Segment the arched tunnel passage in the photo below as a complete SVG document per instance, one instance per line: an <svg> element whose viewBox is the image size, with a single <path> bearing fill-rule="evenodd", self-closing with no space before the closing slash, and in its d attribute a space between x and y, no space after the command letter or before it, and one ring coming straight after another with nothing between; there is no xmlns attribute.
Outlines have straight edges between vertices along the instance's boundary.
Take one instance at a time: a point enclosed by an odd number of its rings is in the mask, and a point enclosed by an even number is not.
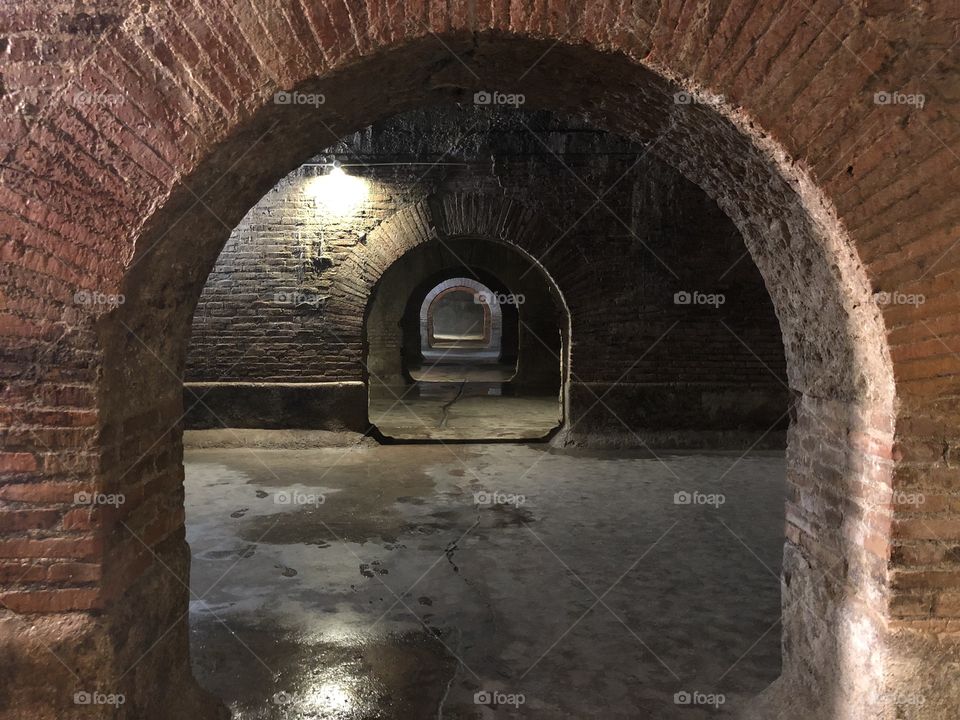
<svg viewBox="0 0 960 720"><path fill-rule="evenodd" d="M570 445L720 447L777 446L783 444L788 393L783 343L769 294L735 224L702 190L647 154L644 145L598 130L583 120L543 113L456 107L407 113L342 141L286 177L252 209L231 236L199 298L187 361L186 424L191 428L242 427L365 431L376 418L367 413L371 390L379 403L385 386L399 396L412 385L410 371L420 360L416 301L402 319L398 301L390 323L365 321L381 279L404 256L434 258L418 249L425 245L446 253L445 266L486 267L494 285L501 265L526 255L529 265L498 291L507 323L513 322L513 297L523 297L523 351L509 389L530 396L560 395L564 421L558 440ZM354 215L325 214L324 188L336 194L338 178L326 175L335 164L371 201ZM608 192L606 202L629 207L629 227L583 190L571 169L590 177ZM552 303L526 287L530 278L550 276ZM450 132L461 132L463 147L450 155ZM514 429L505 437L543 437ZM400 404L407 425L417 419ZM413 275L427 271L410 264Z"/></svg>
<svg viewBox="0 0 960 720"><path fill-rule="evenodd" d="M446 238L424 243L407 252L385 271L370 297L365 325L370 422L388 438L404 440L534 440L547 438L562 423L570 318L556 283L520 249L504 241L473 237ZM496 325L497 349L490 350L490 337L480 337L467 343L446 341L430 344L435 337L429 313L435 302L451 291L460 292L473 312L466 322Z"/></svg>
<svg viewBox="0 0 960 720"><path fill-rule="evenodd" d="M577 689L570 673L575 665L623 681L626 666L611 667L583 640L595 636L653 676L659 694L679 683L677 648L695 634L703 650L691 675L706 682L724 675L718 657L734 663L733 646L717 654L724 631L697 601L705 587L718 605L744 609L732 622L743 636L763 633L759 619L779 609L780 586L713 516L747 539L768 567L776 568L783 537L783 431L787 415L782 342L770 298L735 225L700 189L666 166L643 156L644 147L570 117L542 112L456 107L423 109L385 120L321 152L267 193L232 234L199 300L188 367L196 374L233 366L247 408L352 440L346 449L329 448L296 424L276 431L296 447L278 447L259 457L219 448L199 449L196 431L187 435L187 532L194 554L193 582L219 607L245 595L217 585L220 545L256 543L257 553L242 566L257 613L225 610L233 628L258 654L276 652L253 627L266 620L291 638L275 687L293 699L274 714L295 710L375 714L389 709L369 700L371 683L385 682L408 713L470 712L476 692L466 666L486 681L507 647L522 648L515 663L532 698L554 692L556 711L580 717L595 701ZM538 642L558 616L575 623L561 563L541 571L558 598L547 613L514 627L501 619L535 600L520 590L522 572L551 548L592 585L623 572L615 554L590 550L624 542L638 526L651 544L664 532L675 544L619 588L627 595L610 606L629 626L655 629L649 646L667 665L659 665L613 615L596 619L595 635L560 640L568 654L556 657ZM492 324L493 313L472 302L485 292L501 298L499 362L465 368L437 361L464 341L447 332L438 348L430 348L429 309L447 291L469 292L471 317ZM214 661L232 639L215 618L194 612L194 666L203 686L252 713L269 683L258 668L224 667ZM744 696L769 684L779 668L779 645L770 632L736 668ZM438 537L446 543L445 563L419 581L416 602L391 606L380 590L413 583L436 559ZM282 397L313 396L303 415L252 400L266 386ZM592 205L564 164L594 179L618 215ZM346 651L379 658L370 673L336 659ZM295 658L314 653L325 659L315 676L303 677ZM459 330L474 351L489 339L468 324ZM704 512L711 523L680 530L685 514ZM188 391L210 390L204 405L214 406L221 389L193 381ZM299 598L289 614L273 609L287 591ZM361 633L373 607L386 613L369 635ZM661 698L632 696L628 704L662 709ZM377 446L342 431L351 426L383 442ZM243 501L252 484L268 507ZM445 701L437 692L451 681L456 687ZM346 213L342 197L364 198ZM672 588L670 612L657 600ZM450 151L449 138L463 135L463 144ZM355 608L348 613L323 612L333 606ZM426 676L410 679L417 662ZM342 569L329 575L314 563ZM324 557L307 559L316 544ZM744 513L757 518L743 530Z"/></svg>
<svg viewBox="0 0 960 720"><path fill-rule="evenodd" d="M501 303L497 301L498 294L482 283L467 278L453 277L442 281L428 292L420 304L418 320L421 360L429 363L424 372L429 372L429 364L452 364L460 360L469 366L500 361L503 338L503 318Z"/></svg>
<svg viewBox="0 0 960 720"><path fill-rule="evenodd" d="M949 622L952 560L932 553L939 538L915 532L924 519L892 498L897 487L947 488L956 478L941 452L954 441L938 394L956 373L922 326L950 322L951 303L935 304L923 315L871 302L872 290L905 283L944 298L951 284L925 267L949 251L950 185L931 182L943 167L942 140L925 136L929 125L872 103L878 79L900 88L941 52L897 55L903 41L927 33L942 38L943 10L901 17L885 8L847 7L822 29L793 7L747 2L701 16L693 5L585 3L570 5L567 28L546 14L442 3L378 15L349 0L319 18L302 3L275 3L241 14L214 0L191 10L138 2L109 21L108 42L64 44L66 54L91 52L81 72L52 73L59 85L34 119L24 117L3 167L5 223L13 243L3 260L19 291L3 327L5 350L28 370L16 373L5 395L24 424L10 430L6 463L25 509L43 514L3 530L15 565L42 572L3 582L9 682L2 688L6 705L46 719L72 712L70 667L93 672L92 684L113 683L129 694L125 711L133 717L214 716L216 706L194 685L186 651L181 439L177 426L190 319L204 280L233 225L278 179L335 136L415 106L490 98L489 88L511 85L534 107L583 113L599 125L629 136L709 193L737 225L777 310L794 404L787 461L789 488L783 580L784 675L751 708L758 717L955 717L959 693L941 656L958 657L939 630ZM105 514L103 526L65 525L93 514L46 484L64 481L65 456L86 487L131 491L125 517ZM113 113L60 101L81 89L95 91L125 86L136 101ZM69 302L78 288L126 300L119 308ZM898 707L913 681L937 700L930 708ZM837 147L862 132L872 140L848 163L838 163ZM638 547L651 526L627 517L624 547ZM45 574L47 562L76 558L84 560L76 575ZM344 689L323 684L294 688L313 697L344 698ZM915 151L920 163L885 163L885 149ZM895 230L912 217L920 234L906 248ZM870 43L870 64L851 60L853 39ZM673 711L663 682L659 697L631 696ZM62 649L68 660L46 656L41 646ZM289 89L318 102L291 103ZM878 21L895 41L872 36ZM231 73L215 73L218 62L229 61ZM63 378L79 382L65 393Z"/></svg>

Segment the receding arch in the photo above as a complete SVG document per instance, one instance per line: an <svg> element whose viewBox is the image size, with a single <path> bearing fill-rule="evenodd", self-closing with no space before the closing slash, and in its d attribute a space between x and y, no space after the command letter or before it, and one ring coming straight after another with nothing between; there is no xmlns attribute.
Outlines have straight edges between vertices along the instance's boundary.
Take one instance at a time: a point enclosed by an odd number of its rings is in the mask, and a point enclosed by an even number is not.
<svg viewBox="0 0 960 720"><path fill-rule="evenodd" d="M447 297L455 294L466 295L468 300L479 313L480 318L474 327L467 329L475 346L480 349L493 347L497 355L491 358L495 362L499 357L503 320L500 305L495 300L485 301L481 298L494 298L496 293L483 283L467 278L451 278L435 286L425 297L421 303L419 315L421 334L421 351L426 357L439 345L436 341L439 335L436 324L436 314L440 303Z"/></svg>
<svg viewBox="0 0 960 720"><path fill-rule="evenodd" d="M503 348L511 353L516 369L505 384L518 394L542 397L553 395L555 408L551 418L546 406L526 432L521 424L498 438L514 436L530 439L548 436L568 416L570 313L557 282L521 248L498 237L483 237L483 218L501 213L510 203L503 199L477 203L491 212L471 213L470 235L447 235L449 228L467 229L437 209L443 205L442 198L434 198L422 209L432 220L439 237L424 243L411 242L380 275L370 292L364 317L364 367L371 400L370 422L377 427L381 412L372 411L373 400L386 397L390 406L407 391L413 354L421 355L421 333L409 331L421 327L421 311L444 290L465 284L473 288L488 288L498 294L524 296L523 306L498 308L502 324L513 326L517 339L515 348ZM381 227L401 224L402 210ZM508 221L502 234L508 235L519 226ZM516 214L514 223L527 214ZM409 298L404 302L397 302L397 298ZM487 437L473 433L479 440Z"/></svg>
<svg viewBox="0 0 960 720"><path fill-rule="evenodd" d="M675 104L674 96L682 87L654 69L640 67L625 57L559 44L517 86L530 106L572 113L583 107L594 125L646 142L648 150L704 189L735 222L768 287L783 334L789 383L797 397L788 453L792 477L816 475L820 463L841 467L829 492L844 495L843 486L862 474L865 463L883 475L893 435L870 419L893 414L893 380L883 327L864 269L825 197L802 171L791 165L786 154L742 114L719 103ZM248 184L249 199L233 196L212 210L229 224L243 208L305 157L291 150L331 131L343 132L418 105L467 100L476 91L501 85L509 76L503 65L520 69L534 63L550 44L489 37L473 51L471 64L476 76L449 62L447 51L425 40L409 43L325 77L298 83L296 91L354 98L352 120L343 115L335 125L285 106L262 106L239 143L259 142L252 151L228 141L202 166L211 169L237 162L231 173L259 179ZM835 519L825 506L811 513L809 504L789 503L785 572L792 580L784 598L786 647L784 674L775 687L794 694L800 686L816 687L840 707L881 680L872 669L862 667L837 684L844 651L864 631L862 621L882 611L882 593L870 568L880 562L868 549L870 506L864 506L862 516ZM137 255L150 250L125 279L131 299L119 314L141 307L141 314L126 321L141 338L164 336L173 340L165 328L144 326L142 301L170 306L182 327L189 319L195 298L224 238L203 215L195 218L216 241L190 250L199 261L184 263L185 247L160 230L169 222L161 218L179 203L172 202L153 218L138 245ZM817 613L839 627L838 638L811 638L803 629L812 619L805 597L820 594L828 567L804 550L804 538L816 537L850 566L844 602L830 601ZM838 452L821 444L822 459L799 451L798 429L816 425L826 416L826 427L844 428L851 437L869 437L868 445L849 445ZM417 88L394 103L372 102L354 89L371 86L374 79ZM127 339L111 346L124 356L141 351ZM442 67L437 78L417 74L430 66L429 56ZM178 269L177 278L152 270L158 263ZM272 173L251 165L262 157L271 157ZM871 622L869 631L879 643L884 631ZM169 347L181 367L184 346ZM155 287L160 276L176 284ZM276 122L285 128L281 134L270 129ZM183 297L194 298L188 305L173 300Z"/></svg>

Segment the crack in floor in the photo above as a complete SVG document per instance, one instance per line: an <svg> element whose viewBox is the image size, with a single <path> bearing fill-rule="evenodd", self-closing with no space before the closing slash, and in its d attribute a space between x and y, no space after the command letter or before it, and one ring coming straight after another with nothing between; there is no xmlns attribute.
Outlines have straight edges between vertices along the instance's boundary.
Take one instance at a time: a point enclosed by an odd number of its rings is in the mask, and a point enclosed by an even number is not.
<svg viewBox="0 0 960 720"><path fill-rule="evenodd" d="M452 566L454 573L459 573L459 568L453 560L454 555L458 549L458 541L454 541L445 548L444 553L448 562Z"/></svg>
<svg viewBox="0 0 960 720"><path fill-rule="evenodd" d="M468 380L464 379L460 381L460 384L457 393L451 400L441 406L441 417L437 428L443 428L446 424L448 417L448 413L450 409L462 396Z"/></svg>

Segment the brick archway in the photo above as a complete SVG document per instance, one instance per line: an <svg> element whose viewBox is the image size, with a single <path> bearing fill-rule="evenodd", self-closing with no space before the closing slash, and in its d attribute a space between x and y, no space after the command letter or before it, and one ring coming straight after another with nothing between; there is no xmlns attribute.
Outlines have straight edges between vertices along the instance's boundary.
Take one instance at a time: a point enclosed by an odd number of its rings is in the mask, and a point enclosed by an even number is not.
<svg viewBox="0 0 960 720"><path fill-rule="evenodd" d="M954 717L960 698L950 679L957 562L941 541L960 540L950 499L957 477L948 454L956 439L952 394L959 368L948 338L956 324L953 236L958 210L953 150L957 134L948 112L950 54L936 47L900 52L915 37L942 37L936 28L950 17L947 2L898 13L842 7L824 24L802 5L744 2L708 9L657 3L617 14L600 0L565 4L551 11L536 3L471 4L303 3L281 0L265 9L217 2L173 8L117 2L98 43L67 50L48 94L15 120L2 171L2 263L8 290L1 329L7 377L2 396L10 428L5 431L0 498L14 504L4 522L0 631L8 661L3 700L35 718L57 717L78 690L109 688L128 696L127 717L150 718L209 713L213 705L190 685L185 630L187 550L183 541L180 388L190 317L205 278L231 227L270 186L319 146L384 116L427 103L468 101L481 90L525 94L527 106L587 113L596 124L634 137L707 191L736 222L766 282L781 323L796 409L788 452L790 489L784 581L785 674L760 704L789 695L797 717L893 717L900 695L922 678L929 706L900 708L910 718ZM874 94L924 81L931 113L874 102ZM118 513L75 504L77 491L123 492L129 500ZM873 302L873 291L920 293L928 300L923 309ZM903 487L925 492L939 504L932 517L894 498ZM34 6L24 2L0 13L15 23ZM317 100L304 105L274 93L294 90ZM914 231L909 241L898 237L897 226L909 215ZM124 102L87 102L119 92Z"/></svg>
<svg viewBox="0 0 960 720"><path fill-rule="evenodd" d="M522 299L522 304L492 305L494 324L499 327L503 351L515 370L509 381L515 393L556 396L558 401L558 423L564 427L570 414L571 313L558 282L520 245L500 239L518 234L536 238L543 230L538 213L496 195L435 195L417 209L400 212L377 229L392 228L388 234L400 240L388 253L393 260L378 277L369 294L364 313L365 382L371 397L385 390L390 404L401 397L412 366L424 361L424 312L442 293L461 288ZM467 209L461 213L443 212L442 207ZM379 427L376 415L371 409L369 422ZM425 232L409 232L410 227L421 227ZM416 242L425 235L433 238L426 242ZM456 229L466 235L452 234Z"/></svg>
<svg viewBox="0 0 960 720"><path fill-rule="evenodd" d="M502 312L498 304L477 301L476 297L493 297L493 292L485 285L469 278L451 278L432 289L423 300L420 311L421 345L422 352L432 348L432 339L435 332L434 317L438 301L453 293L472 294L475 302L480 304L483 317L480 333L484 346L493 342L499 350L502 327Z"/></svg>
<svg viewBox="0 0 960 720"><path fill-rule="evenodd" d="M402 375L400 356L402 334L398 325L403 310L385 300L384 293L407 292L415 287L416 279L398 274L412 271L404 263L419 263L429 254L447 255L450 266L461 265L476 266L495 276L499 270L488 257L498 249L509 251L529 274L525 278L510 278L524 288L536 309L535 318L526 317L527 332L522 333L525 361L520 364L516 380L526 388L535 388L534 378L541 374L544 363L560 368L557 383L562 389L562 404L569 409L571 312L558 279L550 270L532 254L547 248L553 240L550 229L538 209L502 195L483 192L434 194L395 213L370 233L367 246L377 250L349 260L363 279L367 297L362 320L366 359L363 366L368 383L372 376L388 383ZM560 333L555 339L544 329L560 325ZM390 351L385 354L370 352L374 345ZM475 254L482 248L486 257L479 260ZM391 288L384 291L383 282L389 283Z"/></svg>

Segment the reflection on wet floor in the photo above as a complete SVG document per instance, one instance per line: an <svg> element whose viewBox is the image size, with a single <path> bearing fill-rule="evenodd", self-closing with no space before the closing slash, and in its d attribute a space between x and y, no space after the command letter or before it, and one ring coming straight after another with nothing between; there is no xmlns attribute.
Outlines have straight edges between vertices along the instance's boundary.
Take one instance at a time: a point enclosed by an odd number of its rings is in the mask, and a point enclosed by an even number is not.
<svg viewBox="0 0 960 720"><path fill-rule="evenodd" d="M331 643L294 635L281 625L259 624L227 621L228 626L202 621L194 623L193 642L204 659L208 689L231 701L236 718L426 718L435 716L447 684L455 672L456 660L445 654L441 646L422 633L413 633L372 641L363 637L343 638ZM231 638L231 629L237 633L237 639ZM265 689L273 690L265 699Z"/></svg>
<svg viewBox="0 0 960 720"><path fill-rule="evenodd" d="M193 664L202 683L229 704L236 718L272 720L283 718L448 718L700 718L728 716L778 675L779 633L769 630L779 616L779 570L783 517L783 457L773 454L670 455L661 462L647 454L554 452L541 445L368 446L319 450L190 450L186 457L188 538L193 550L191 623ZM674 692L724 692L726 702L719 708L676 705ZM673 503L677 491L724 496L723 504Z"/></svg>

